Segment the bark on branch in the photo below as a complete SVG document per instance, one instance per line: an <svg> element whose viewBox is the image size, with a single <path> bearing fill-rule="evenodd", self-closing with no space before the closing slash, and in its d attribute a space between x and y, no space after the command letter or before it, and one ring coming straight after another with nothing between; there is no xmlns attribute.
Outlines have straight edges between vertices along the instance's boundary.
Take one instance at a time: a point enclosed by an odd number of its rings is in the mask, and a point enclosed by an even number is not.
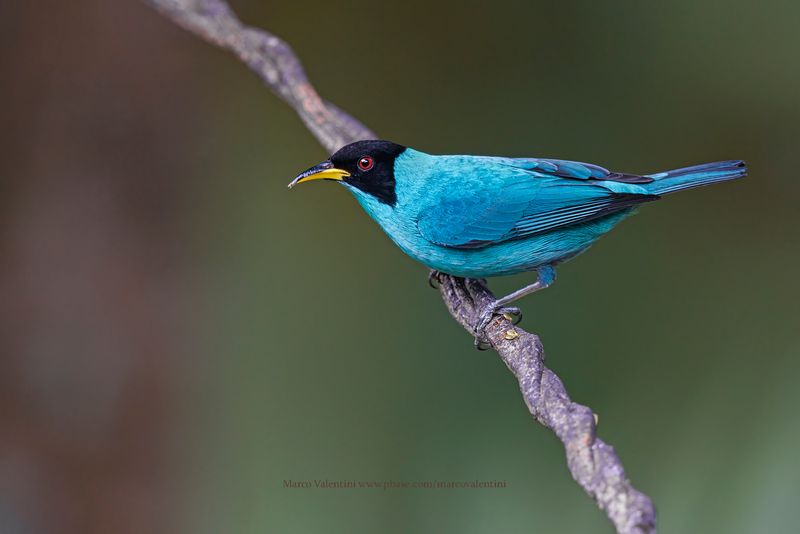
<svg viewBox="0 0 800 534"><path fill-rule="evenodd" d="M544 365L544 350L538 337L515 326L505 318L496 318L486 330L490 344L517 379L526 405L535 419L554 432L565 448L568 466L573 477L607 515L619 533L655 533L655 509L650 499L631 485L613 448L596 437L596 417L590 409L572 401L559 378ZM284 41L266 31L242 25L224 0L143 0L180 26L212 43L231 51L262 79L268 87L294 109L311 132L330 153L353 141L378 138L357 120L320 97L309 82L297 57ZM439 280L442 298L450 313L471 334L478 319L478 311L493 298L483 281L442 275Z"/></svg>

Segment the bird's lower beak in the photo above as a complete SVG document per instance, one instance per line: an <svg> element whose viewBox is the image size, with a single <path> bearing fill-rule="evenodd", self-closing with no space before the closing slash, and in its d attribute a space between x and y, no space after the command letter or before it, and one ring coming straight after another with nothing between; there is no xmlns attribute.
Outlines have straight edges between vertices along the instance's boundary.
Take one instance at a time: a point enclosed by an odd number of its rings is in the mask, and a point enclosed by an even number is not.
<svg viewBox="0 0 800 534"><path fill-rule="evenodd" d="M333 163L329 161L325 161L299 174L292 182L287 185L291 188L300 183L313 180L325 179L334 180L342 180L346 177L350 176L350 173L344 170L334 167Z"/></svg>

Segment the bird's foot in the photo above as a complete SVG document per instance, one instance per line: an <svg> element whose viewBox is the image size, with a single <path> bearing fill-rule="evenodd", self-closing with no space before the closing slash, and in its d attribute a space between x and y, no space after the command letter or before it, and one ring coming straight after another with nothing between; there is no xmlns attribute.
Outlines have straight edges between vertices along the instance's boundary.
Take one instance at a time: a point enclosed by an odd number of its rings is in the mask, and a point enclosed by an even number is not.
<svg viewBox="0 0 800 534"><path fill-rule="evenodd" d="M438 290L441 283L440 275L441 277L442 273L437 270L431 269L428 278L428 282L431 288Z"/></svg>
<svg viewBox="0 0 800 534"><path fill-rule="evenodd" d="M495 315L500 315L511 321L514 326L522 320L522 313L519 307L503 307L496 301L488 305L481 311L474 331L475 339L475 347L479 350L487 350L490 346L485 330L492 320Z"/></svg>

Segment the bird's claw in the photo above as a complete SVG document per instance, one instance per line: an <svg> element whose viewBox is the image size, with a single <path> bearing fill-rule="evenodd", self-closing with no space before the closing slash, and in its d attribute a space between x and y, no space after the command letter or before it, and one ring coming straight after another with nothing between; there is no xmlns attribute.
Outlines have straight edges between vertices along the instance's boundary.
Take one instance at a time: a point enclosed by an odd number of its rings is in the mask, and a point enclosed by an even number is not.
<svg viewBox="0 0 800 534"><path fill-rule="evenodd" d="M496 312L505 316L515 326L521 322L522 318L522 312L520 308L516 307L503 307Z"/></svg>
<svg viewBox="0 0 800 534"><path fill-rule="evenodd" d="M440 277L442 273L440 271L432 269L429 273L428 282L431 288L438 290L441 283Z"/></svg>
<svg viewBox="0 0 800 534"><path fill-rule="evenodd" d="M518 324L522 318L522 311L517 307L499 307L494 303L485 307L481 312L474 331L475 339L475 347L479 350L487 350L491 346L486 335L485 329L491 322L495 315L511 315L511 318L506 317L514 325Z"/></svg>

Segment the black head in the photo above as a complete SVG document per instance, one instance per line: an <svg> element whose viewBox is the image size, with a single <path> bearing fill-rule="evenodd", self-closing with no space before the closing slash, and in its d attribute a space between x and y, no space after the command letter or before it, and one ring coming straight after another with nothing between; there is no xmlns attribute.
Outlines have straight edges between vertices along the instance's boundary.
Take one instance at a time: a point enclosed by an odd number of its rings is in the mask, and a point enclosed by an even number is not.
<svg viewBox="0 0 800 534"><path fill-rule="evenodd" d="M347 145L332 155L330 159L302 173L291 183L290 187L301 182L316 179L326 179L339 180L353 187L373 196L381 202L393 206L396 202L394 167L395 160L406 148L400 145L387 141L377 140L368 140L357 142Z"/></svg>

